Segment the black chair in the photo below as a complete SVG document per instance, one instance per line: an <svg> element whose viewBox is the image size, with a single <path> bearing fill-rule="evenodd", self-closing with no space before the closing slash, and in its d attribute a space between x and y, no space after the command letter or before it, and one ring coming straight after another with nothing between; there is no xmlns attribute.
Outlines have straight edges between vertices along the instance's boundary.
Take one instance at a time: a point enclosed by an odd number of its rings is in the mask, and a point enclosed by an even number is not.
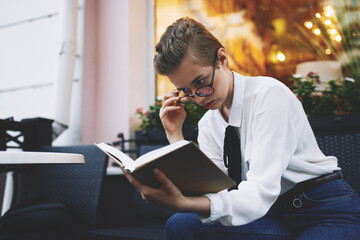
<svg viewBox="0 0 360 240"><path fill-rule="evenodd" d="M360 192L360 118L360 114L351 114L347 115L321 116L313 116L308 118L317 140L319 146L325 155L337 156L339 166L341 167L347 181L357 193L359 196Z"/></svg>
<svg viewBox="0 0 360 240"><path fill-rule="evenodd" d="M159 206L149 204L142 200L140 193L131 185L123 175L106 176L103 192L102 211L102 222L104 223L104 227L89 231L84 237L84 239L91 240L144 240L146 239L159 240L163 239L164 228L166 221L173 213L173 212ZM143 145L139 150L140 155L163 146L165 145Z"/></svg>
<svg viewBox="0 0 360 240"><path fill-rule="evenodd" d="M83 145L81 146L66 146L62 147L48 146L42 147L41 151L53 152L74 153L84 154L85 164L43 165L34 166L16 172L15 179L16 180L14 200L11 208L4 216L0 218L0 239L61 239L73 237L97 226L99 218L98 209L103 182L107 164L107 156L94 145Z"/></svg>
<svg viewBox="0 0 360 240"><path fill-rule="evenodd" d="M347 181L357 193L360 197L360 137L360 133L347 133L343 134L337 134L321 135L316 137L319 146L322 151L326 155L336 156L338 159L338 163L342 170Z"/></svg>

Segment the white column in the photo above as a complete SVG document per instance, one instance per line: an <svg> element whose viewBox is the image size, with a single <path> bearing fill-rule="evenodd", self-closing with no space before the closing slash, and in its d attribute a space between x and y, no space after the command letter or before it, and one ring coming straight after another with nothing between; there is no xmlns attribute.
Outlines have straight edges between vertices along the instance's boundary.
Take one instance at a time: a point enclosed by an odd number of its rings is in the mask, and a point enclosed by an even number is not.
<svg viewBox="0 0 360 240"><path fill-rule="evenodd" d="M56 137L64 131L69 125L70 113L71 99L72 87L74 78L74 74L76 55L76 45L77 23L78 0L62 0L60 3L60 31L61 47L59 55L59 62L58 77L55 83L55 101L54 132Z"/></svg>

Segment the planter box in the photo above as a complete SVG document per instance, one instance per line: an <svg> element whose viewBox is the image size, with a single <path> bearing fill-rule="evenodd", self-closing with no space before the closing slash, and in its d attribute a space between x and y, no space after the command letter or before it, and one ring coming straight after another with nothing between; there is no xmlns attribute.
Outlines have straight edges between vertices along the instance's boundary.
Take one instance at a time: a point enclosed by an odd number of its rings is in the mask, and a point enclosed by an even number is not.
<svg viewBox="0 0 360 240"><path fill-rule="evenodd" d="M167 140L165 131L162 127L161 129L154 129L140 130L135 132L135 137L137 146L144 145L144 144L149 145L162 145L169 144L168 140ZM192 141L197 142L198 129L197 126L195 127L184 127L183 130L184 139Z"/></svg>

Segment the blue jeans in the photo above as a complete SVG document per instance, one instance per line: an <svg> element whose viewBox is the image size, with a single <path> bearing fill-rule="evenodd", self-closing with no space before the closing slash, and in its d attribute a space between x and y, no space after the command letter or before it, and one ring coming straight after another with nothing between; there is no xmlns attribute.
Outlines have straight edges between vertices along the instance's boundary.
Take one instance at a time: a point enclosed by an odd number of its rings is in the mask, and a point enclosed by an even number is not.
<svg viewBox="0 0 360 240"><path fill-rule="evenodd" d="M344 179L338 179L321 185L310 191L303 192L299 192L292 190L280 197L265 216L248 224L240 226L224 226L219 223L209 224L204 224L199 221L196 214L186 213L179 213L172 216L168 221L165 228L165 239L171 240L184 239L189 240L193 239L202 240L223 240L230 239L253 240L318 240L322 239L327 240L337 240L341 239L352 240L359 239L360 233L360 199Z"/></svg>

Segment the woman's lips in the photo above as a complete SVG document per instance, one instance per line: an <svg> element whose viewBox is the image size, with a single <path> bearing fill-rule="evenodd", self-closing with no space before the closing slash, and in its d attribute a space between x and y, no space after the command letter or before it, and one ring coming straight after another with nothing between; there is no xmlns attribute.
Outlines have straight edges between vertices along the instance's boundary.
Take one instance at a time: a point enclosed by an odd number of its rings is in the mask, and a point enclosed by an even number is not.
<svg viewBox="0 0 360 240"><path fill-rule="evenodd" d="M209 102L203 105L201 105L205 108L209 109L213 107L215 103L215 100L213 100Z"/></svg>

